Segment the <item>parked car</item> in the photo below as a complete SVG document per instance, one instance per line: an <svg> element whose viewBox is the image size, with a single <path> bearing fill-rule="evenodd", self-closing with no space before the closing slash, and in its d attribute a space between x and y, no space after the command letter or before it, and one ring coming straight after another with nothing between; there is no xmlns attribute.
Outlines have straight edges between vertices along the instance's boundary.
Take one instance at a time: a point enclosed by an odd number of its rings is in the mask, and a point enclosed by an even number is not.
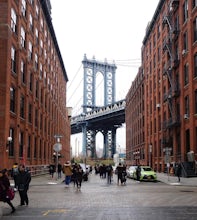
<svg viewBox="0 0 197 220"><path fill-rule="evenodd" d="M155 171L149 166L141 166L140 165L141 169L140 181L157 181L157 175ZM136 169L133 174L133 178L136 179L137 179L136 174Z"/></svg>
<svg viewBox="0 0 197 220"><path fill-rule="evenodd" d="M127 173L127 177L129 178L133 178L133 175L136 170L136 167L138 166L129 166L126 171Z"/></svg>

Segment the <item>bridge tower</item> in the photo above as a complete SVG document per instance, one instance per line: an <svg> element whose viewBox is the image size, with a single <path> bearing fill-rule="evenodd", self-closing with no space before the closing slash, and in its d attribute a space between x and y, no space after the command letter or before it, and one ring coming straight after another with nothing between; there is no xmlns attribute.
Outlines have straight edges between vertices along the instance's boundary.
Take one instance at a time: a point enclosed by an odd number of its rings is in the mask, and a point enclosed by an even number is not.
<svg viewBox="0 0 197 220"><path fill-rule="evenodd" d="M115 75L117 67L114 63L110 64L105 60L104 62L96 61L94 56L92 60L87 59L86 53L82 62L84 70L84 78L83 101L83 111L82 115L86 114L89 111L96 109L99 106L96 106L96 76L98 72L102 73L104 81L104 106L111 104L115 102ZM86 156L89 150L92 158L96 158L96 135L98 131L102 132L104 139L103 158L112 157L115 152L116 154L116 129L118 128L112 127L105 127L105 129L99 130L87 130L87 124L84 122L82 125L83 141L83 145L82 147L83 155ZM110 151L110 156L109 154Z"/></svg>

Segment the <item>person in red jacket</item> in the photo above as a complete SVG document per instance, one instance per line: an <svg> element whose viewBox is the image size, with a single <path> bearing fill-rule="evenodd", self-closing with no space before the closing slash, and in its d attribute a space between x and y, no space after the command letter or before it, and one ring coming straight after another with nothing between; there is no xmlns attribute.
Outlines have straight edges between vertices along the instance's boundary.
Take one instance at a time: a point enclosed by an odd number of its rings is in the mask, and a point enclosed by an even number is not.
<svg viewBox="0 0 197 220"><path fill-rule="evenodd" d="M10 213L14 213L16 209L15 208L12 203L8 195L7 196L7 192L10 186L10 182L8 177L8 173L6 169L5 169L1 171L0 174L0 201L2 201L6 203L12 208L12 212Z"/></svg>

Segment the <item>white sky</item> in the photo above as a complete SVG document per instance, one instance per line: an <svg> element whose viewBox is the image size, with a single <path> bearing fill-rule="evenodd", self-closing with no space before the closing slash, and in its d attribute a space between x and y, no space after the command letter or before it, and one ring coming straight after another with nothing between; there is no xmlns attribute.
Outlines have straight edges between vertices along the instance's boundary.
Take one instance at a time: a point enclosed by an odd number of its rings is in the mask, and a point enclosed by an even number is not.
<svg viewBox="0 0 197 220"><path fill-rule="evenodd" d="M67 106L73 107L73 114L76 115L79 111L79 109L83 102L82 96L83 92L83 70L82 61L85 53L90 60L94 55L96 60L102 61L106 58L109 63L114 60L117 66L116 75L116 100L124 99L136 75L140 65L142 41L145 35L145 30L149 21L151 20L158 4L159 0L51 0L52 10L52 21L58 43L67 73L69 80L67 88ZM125 127L117 132L117 144L125 147ZM71 142L72 147L76 149L76 145L80 145L80 138L76 137L76 135L72 135Z"/></svg>

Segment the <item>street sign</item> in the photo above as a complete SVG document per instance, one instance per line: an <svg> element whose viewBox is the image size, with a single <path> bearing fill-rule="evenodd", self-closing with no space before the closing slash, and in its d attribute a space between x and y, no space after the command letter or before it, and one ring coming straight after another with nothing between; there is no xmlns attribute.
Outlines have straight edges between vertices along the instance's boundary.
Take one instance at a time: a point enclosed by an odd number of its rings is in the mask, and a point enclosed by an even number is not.
<svg viewBox="0 0 197 220"><path fill-rule="evenodd" d="M57 143L53 145L53 150L56 152L58 152L62 150L62 144L61 143Z"/></svg>

